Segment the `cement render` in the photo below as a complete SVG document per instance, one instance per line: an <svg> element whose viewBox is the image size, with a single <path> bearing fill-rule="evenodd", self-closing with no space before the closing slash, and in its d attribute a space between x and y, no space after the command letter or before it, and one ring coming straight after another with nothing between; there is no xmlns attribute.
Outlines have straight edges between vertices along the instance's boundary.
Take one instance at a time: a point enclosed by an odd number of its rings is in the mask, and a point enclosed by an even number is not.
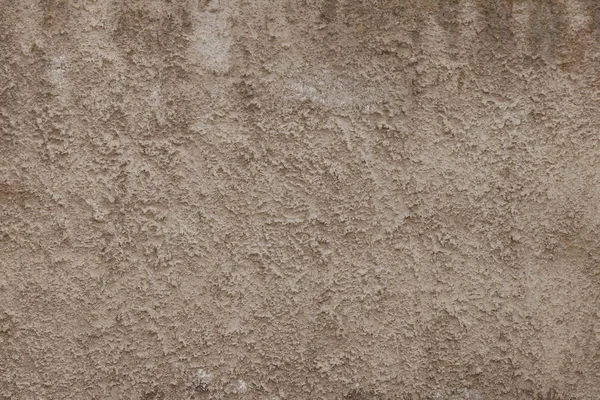
<svg viewBox="0 0 600 400"><path fill-rule="evenodd" d="M420 399L479 400L489 399L600 400L600 2L593 0L254 0L127 1L105 0L0 0L0 399Z"/></svg>

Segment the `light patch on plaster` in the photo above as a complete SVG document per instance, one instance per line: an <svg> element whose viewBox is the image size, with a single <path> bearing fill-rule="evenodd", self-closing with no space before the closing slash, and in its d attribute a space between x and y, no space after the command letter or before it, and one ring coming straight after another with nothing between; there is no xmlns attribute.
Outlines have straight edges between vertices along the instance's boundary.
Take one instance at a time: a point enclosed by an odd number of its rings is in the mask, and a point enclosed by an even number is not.
<svg viewBox="0 0 600 400"><path fill-rule="evenodd" d="M195 17L195 26L191 48L193 52L192 59L197 60L197 63L209 70L216 73L226 73L231 69L230 51L233 41L230 31L229 16L229 11L218 2L211 2L207 8L197 11Z"/></svg>
<svg viewBox="0 0 600 400"><path fill-rule="evenodd" d="M153 107L158 107L161 105L162 99L162 91L160 87L161 86L157 86L152 89L152 90L148 99L148 104Z"/></svg>
<svg viewBox="0 0 600 400"><path fill-rule="evenodd" d="M291 88L299 99L303 101L310 101L324 104L326 102L321 95L316 87L302 83L298 83L296 84L292 84Z"/></svg>
<svg viewBox="0 0 600 400"><path fill-rule="evenodd" d="M577 32L586 30L593 23L593 19L591 13L587 13L584 6L581 2L571 1L566 1L563 3L567 12L569 22L569 26L572 30Z"/></svg>
<svg viewBox="0 0 600 400"><path fill-rule="evenodd" d="M167 119L166 107L163 107L164 103L163 92L161 86L157 84L151 90L146 100L149 106L153 109L158 122L162 125L166 123Z"/></svg>
<svg viewBox="0 0 600 400"><path fill-rule="evenodd" d="M47 77L49 81L56 90L60 98L65 98L68 94L68 71L69 67L68 62L66 56L62 55L60 56L51 58L49 69L48 67L47 71Z"/></svg>
<svg viewBox="0 0 600 400"><path fill-rule="evenodd" d="M353 89L352 81L337 76L326 69L320 69L314 76L310 76L300 81L287 82L283 88L283 93L285 97L292 98L303 101L308 101L319 104L336 107L341 107L353 105L364 102L365 98L359 98Z"/></svg>

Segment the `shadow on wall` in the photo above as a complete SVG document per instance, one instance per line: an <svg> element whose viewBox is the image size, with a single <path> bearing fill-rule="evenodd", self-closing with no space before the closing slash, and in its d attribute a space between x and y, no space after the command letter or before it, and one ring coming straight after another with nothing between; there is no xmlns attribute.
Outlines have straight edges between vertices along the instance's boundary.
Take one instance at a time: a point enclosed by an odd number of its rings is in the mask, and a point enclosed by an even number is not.
<svg viewBox="0 0 600 400"><path fill-rule="evenodd" d="M498 55L505 55L515 51L517 40L523 40L526 44L528 54L534 57L541 57L549 62L562 60L580 49L572 47L591 35L600 42L600 2L593 0L576 0L569 2L557 0L540 1L534 0L437 0L425 2L411 0L407 1L369 2L361 0L322 0L319 16L322 22L340 27L349 24L351 30L364 33L379 29L373 27L393 26L393 17L400 15L404 16L414 14L410 19L414 22L413 28L417 33L423 31L428 16L434 16L435 23L443 29L451 46L460 43L459 37L464 34L473 17L478 20L477 35L482 35L492 49L501 50ZM526 30L516 26L516 20L522 17L526 20L519 20L519 24L526 24ZM517 38L517 32L524 32L526 37Z"/></svg>

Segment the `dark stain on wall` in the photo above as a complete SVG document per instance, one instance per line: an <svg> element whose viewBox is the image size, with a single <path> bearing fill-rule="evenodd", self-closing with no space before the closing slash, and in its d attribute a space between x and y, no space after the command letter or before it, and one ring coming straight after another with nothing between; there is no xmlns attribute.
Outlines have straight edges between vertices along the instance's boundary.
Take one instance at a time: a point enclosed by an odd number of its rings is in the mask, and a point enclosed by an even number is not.
<svg viewBox="0 0 600 400"><path fill-rule="evenodd" d="M137 4L124 3L121 7L115 31L113 33L114 41L118 44L129 61L136 60L150 62L154 64L158 62L168 64L173 58L180 57L188 44L186 37L192 30L192 24L190 18L190 13L185 3L181 4L166 2L157 12L155 3L159 0L152 2Z"/></svg>
<svg viewBox="0 0 600 400"><path fill-rule="evenodd" d="M502 57L512 57L515 51L514 24L512 15L513 9L513 0L481 0L476 2L480 18L485 22L485 27L481 33L483 39L480 43L486 44L478 49L486 58L490 57L496 59Z"/></svg>
<svg viewBox="0 0 600 400"><path fill-rule="evenodd" d="M547 1L533 1L530 3L531 11L529 22L529 46L532 57L539 57L548 64L552 64L559 60L569 42L565 37L568 26L565 18L566 12L564 4L556 0L551 0Z"/></svg>
<svg viewBox="0 0 600 400"><path fill-rule="evenodd" d="M338 5L338 0L324 0L323 7L322 5L321 17L324 21L329 23L334 21L336 17Z"/></svg>

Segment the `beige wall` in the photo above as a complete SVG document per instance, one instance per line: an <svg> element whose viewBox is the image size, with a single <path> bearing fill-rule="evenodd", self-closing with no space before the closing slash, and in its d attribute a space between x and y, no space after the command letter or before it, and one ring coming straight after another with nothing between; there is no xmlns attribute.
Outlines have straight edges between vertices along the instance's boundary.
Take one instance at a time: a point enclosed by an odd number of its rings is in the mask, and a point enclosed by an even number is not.
<svg viewBox="0 0 600 400"><path fill-rule="evenodd" d="M600 3L595 0L222 0L66 1L0 0L0 398L15 399L479 399L599 399L600 393Z"/></svg>

